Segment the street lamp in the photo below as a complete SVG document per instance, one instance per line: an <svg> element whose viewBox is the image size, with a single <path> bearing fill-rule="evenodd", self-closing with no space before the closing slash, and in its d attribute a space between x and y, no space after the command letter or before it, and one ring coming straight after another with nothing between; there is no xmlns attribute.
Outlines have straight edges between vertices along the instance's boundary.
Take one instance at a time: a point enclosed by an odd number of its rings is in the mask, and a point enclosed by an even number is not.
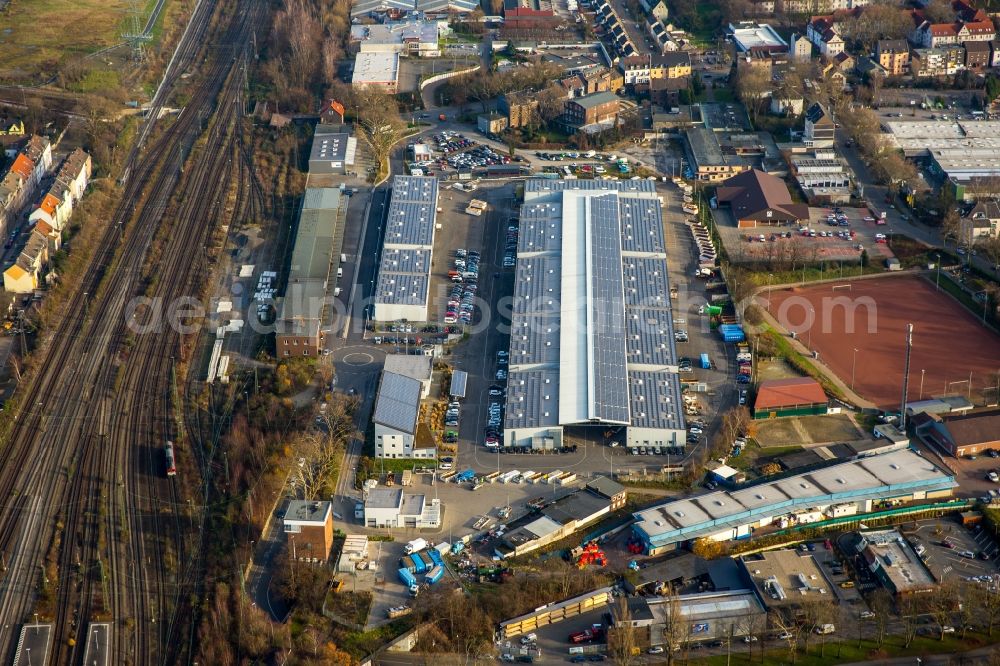
<svg viewBox="0 0 1000 666"><path fill-rule="evenodd" d="M923 387L924 381L925 369L921 369L921 378L919 396L918 400L922 400Z"/></svg>
<svg viewBox="0 0 1000 666"><path fill-rule="evenodd" d="M859 350L858 348L854 348L853 350L852 371L851 390L854 391L855 381L856 357L857 353Z"/></svg>
<svg viewBox="0 0 1000 666"><path fill-rule="evenodd" d="M811 349L811 333L813 326L815 322L814 320L815 316L814 308L810 305L809 311L810 313L809 326L807 334L807 348Z"/></svg>
<svg viewBox="0 0 1000 666"><path fill-rule="evenodd" d="M768 279L767 302L767 310L770 314L771 297L771 293L770 288L773 275L772 273L768 273Z"/></svg>
<svg viewBox="0 0 1000 666"><path fill-rule="evenodd" d="M940 291L939 281L940 283L940 265L941 257L940 253L936 253L936 290Z"/></svg>

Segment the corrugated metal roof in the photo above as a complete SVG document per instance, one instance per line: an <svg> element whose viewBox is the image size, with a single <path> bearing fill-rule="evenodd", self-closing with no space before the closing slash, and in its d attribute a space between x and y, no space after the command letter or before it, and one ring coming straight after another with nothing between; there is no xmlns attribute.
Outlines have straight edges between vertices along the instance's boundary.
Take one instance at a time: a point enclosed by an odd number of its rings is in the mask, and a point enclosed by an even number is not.
<svg viewBox="0 0 1000 666"><path fill-rule="evenodd" d="M467 388L468 373L464 371L455 370L452 375L449 392L452 397L465 397Z"/></svg>

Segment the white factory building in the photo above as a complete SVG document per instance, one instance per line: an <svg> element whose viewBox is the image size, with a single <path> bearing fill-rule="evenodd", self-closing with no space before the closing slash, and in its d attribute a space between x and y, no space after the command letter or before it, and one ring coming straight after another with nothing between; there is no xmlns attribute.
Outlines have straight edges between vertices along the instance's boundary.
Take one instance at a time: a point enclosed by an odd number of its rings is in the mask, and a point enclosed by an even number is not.
<svg viewBox="0 0 1000 666"><path fill-rule="evenodd" d="M684 446L686 434L681 399L670 304L661 203L651 181L529 180L525 182L512 313L508 387L504 428L504 446L560 447L564 426L624 427L628 446Z"/></svg>
<svg viewBox="0 0 1000 666"><path fill-rule="evenodd" d="M422 384L418 379L388 371L383 372L377 395L372 419L374 428L375 454L377 458L403 459L420 458L436 458L436 449L432 434L427 426L420 423L419 416L422 393Z"/></svg>
<svg viewBox="0 0 1000 666"><path fill-rule="evenodd" d="M375 487L369 491L365 499L364 508L365 526L375 528L439 528L441 523L441 505L439 499L429 499L423 494L415 494L405 493L401 487Z"/></svg>
<svg viewBox="0 0 1000 666"><path fill-rule="evenodd" d="M824 467L808 472L733 490L721 490L666 502L635 513L634 533L642 542L647 553L653 555L675 549L687 542L703 537L718 541L750 538L756 530L772 526L781 529L870 513L882 504L938 499L950 496L957 485L954 476L910 449L900 449L883 454L868 456Z"/></svg>
<svg viewBox="0 0 1000 666"><path fill-rule="evenodd" d="M432 177L394 176L375 294L373 319L378 322L398 321L423 322L429 320L428 312L431 265L439 191L438 180Z"/></svg>

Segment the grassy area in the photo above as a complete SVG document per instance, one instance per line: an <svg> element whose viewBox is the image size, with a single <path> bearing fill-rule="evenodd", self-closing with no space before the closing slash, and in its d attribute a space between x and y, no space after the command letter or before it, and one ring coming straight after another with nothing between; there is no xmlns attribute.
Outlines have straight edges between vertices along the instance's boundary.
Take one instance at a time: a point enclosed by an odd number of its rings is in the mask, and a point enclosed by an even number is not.
<svg viewBox="0 0 1000 666"><path fill-rule="evenodd" d="M118 42L127 7L123 0L47 0L43 1L14 1L0 17L0 52L4 53L0 61L0 81L23 81L39 75L52 75L60 65L70 59L85 55Z"/></svg>
<svg viewBox="0 0 1000 666"><path fill-rule="evenodd" d="M976 647L990 644L988 637L970 634L963 639L960 634L948 635L943 641L933 638L917 636L909 647L904 647L898 637L890 637L879 650L872 641L863 641L859 649L857 640L828 641L824 649L820 649L818 637L812 637L808 653L799 652L794 663L798 666L833 666L844 663L912 656L913 657L935 654L957 654ZM763 662L758 649L754 649L753 659L749 659L744 645L739 642L739 648L734 648L731 655L719 655L704 659L693 659L688 663L701 666L756 664L774 665L791 663L787 649L767 650Z"/></svg>
<svg viewBox="0 0 1000 666"><path fill-rule="evenodd" d="M327 612L340 618L345 622L363 627L366 623L373 599L372 592L352 592L345 589L340 592L328 591L325 606Z"/></svg>
<svg viewBox="0 0 1000 666"><path fill-rule="evenodd" d="M764 271L754 273L752 277L754 283L760 286L817 281L818 280L840 278L849 278L886 272L884 266L870 264L866 267L862 267L856 263L849 264L830 261L823 264L793 271Z"/></svg>

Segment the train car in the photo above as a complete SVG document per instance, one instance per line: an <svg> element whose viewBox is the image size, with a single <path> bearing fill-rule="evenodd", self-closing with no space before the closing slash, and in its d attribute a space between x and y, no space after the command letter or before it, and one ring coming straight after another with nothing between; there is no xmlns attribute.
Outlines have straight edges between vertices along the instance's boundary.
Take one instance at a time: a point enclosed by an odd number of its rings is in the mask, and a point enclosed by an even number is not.
<svg viewBox="0 0 1000 666"><path fill-rule="evenodd" d="M172 477L176 475L175 459L173 443L171 441L167 441L164 451L165 455L165 460L166 474L168 477Z"/></svg>

